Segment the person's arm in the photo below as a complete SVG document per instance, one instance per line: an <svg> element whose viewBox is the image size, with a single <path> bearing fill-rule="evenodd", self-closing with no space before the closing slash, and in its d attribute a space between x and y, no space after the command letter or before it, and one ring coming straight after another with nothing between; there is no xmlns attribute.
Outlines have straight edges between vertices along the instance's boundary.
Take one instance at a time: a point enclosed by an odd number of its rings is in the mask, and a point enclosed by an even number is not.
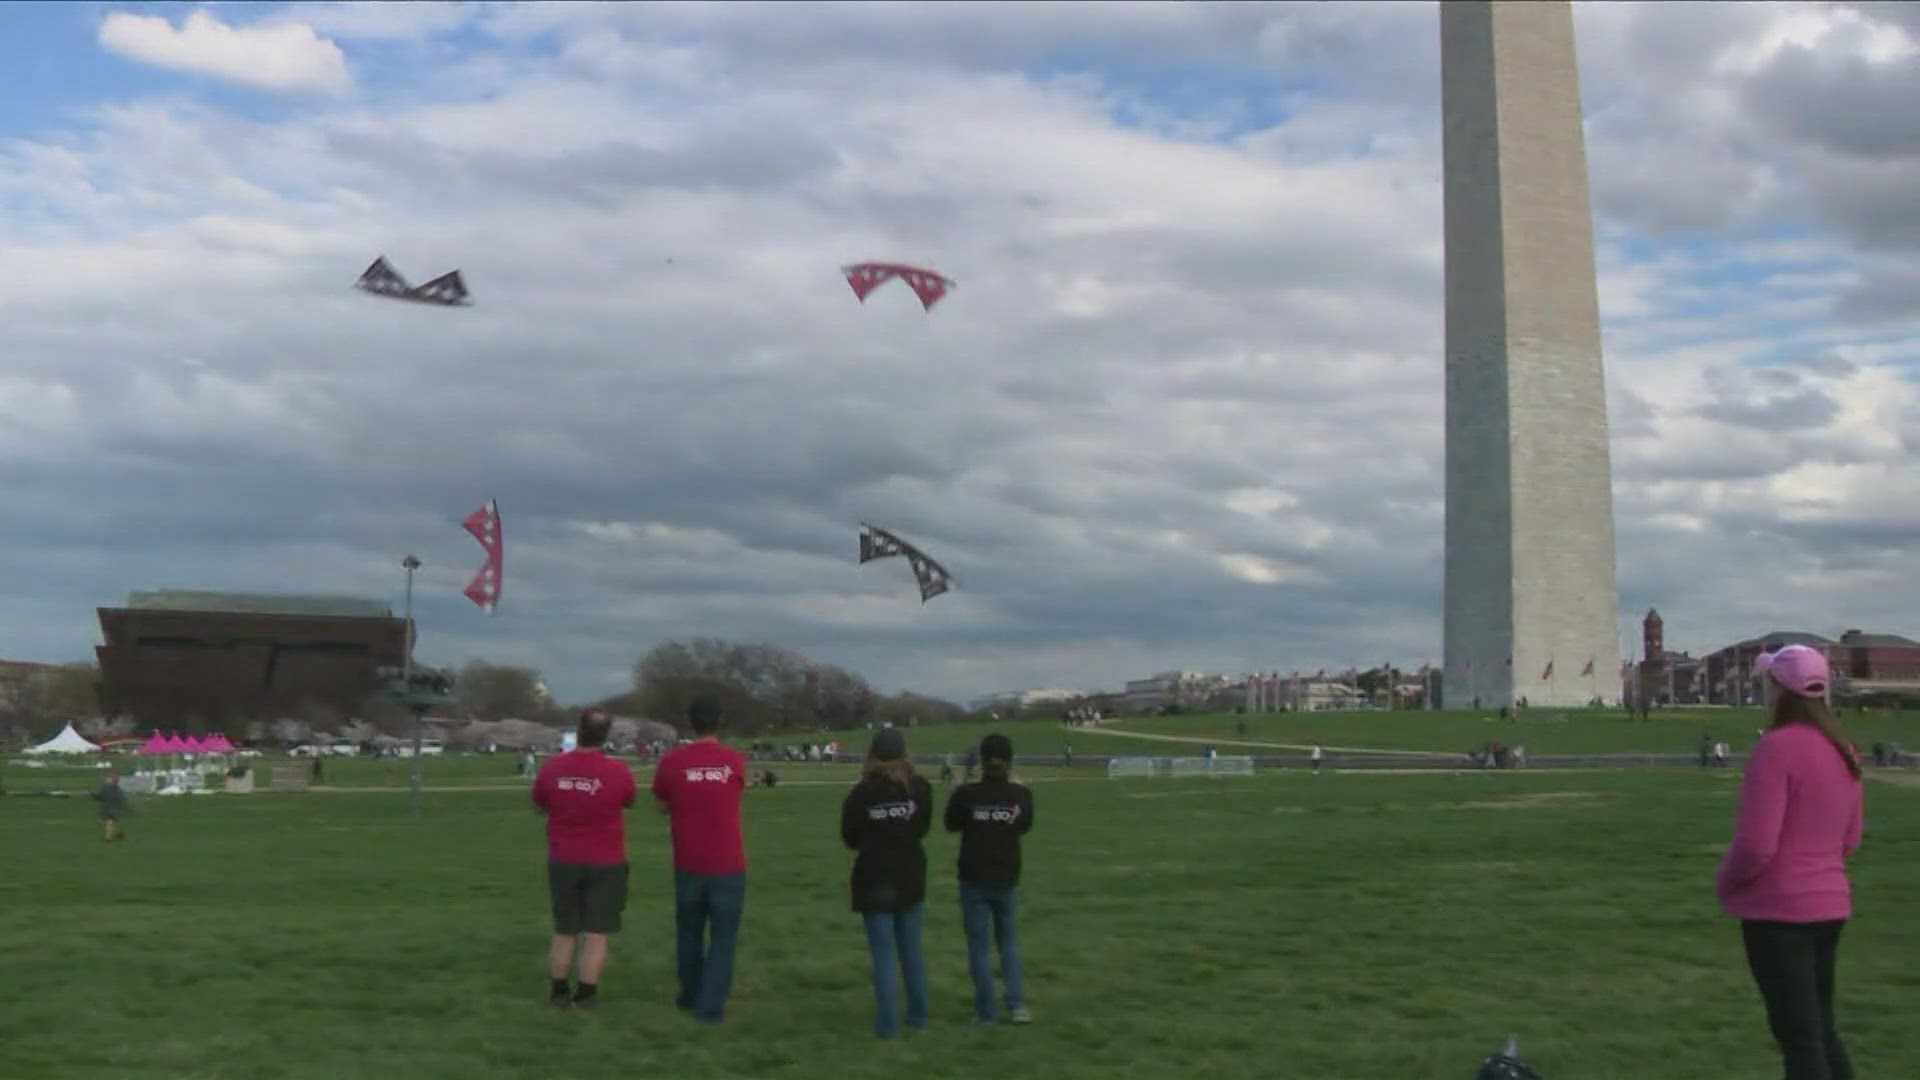
<svg viewBox="0 0 1920 1080"><path fill-rule="evenodd" d="M1749 759L1743 779L1735 833L1717 875L1716 892L1723 898L1733 891L1751 882L1763 872L1777 853L1788 798L1789 764L1782 752L1778 740L1762 739Z"/></svg>
<svg viewBox="0 0 1920 1080"><path fill-rule="evenodd" d="M933 818L933 807L934 799L930 783L923 777L916 775L911 789L914 793L916 810L913 822L916 838L925 838L930 831Z"/></svg>
<svg viewBox="0 0 1920 1080"><path fill-rule="evenodd" d="M861 831L864 821L864 801L860 798L861 790L857 785L846 797L843 803L841 815L840 832L843 843L849 850L858 850L860 845Z"/></svg>
<svg viewBox="0 0 1920 1080"><path fill-rule="evenodd" d="M1031 831L1034 823L1034 798L1031 788L1023 786L1020 793L1019 805L1021 810L1020 817L1017 827L1018 834L1024 835Z"/></svg>
<svg viewBox="0 0 1920 1080"><path fill-rule="evenodd" d="M967 787L963 785L952 792L946 805L944 813L944 824L947 831L956 833L964 830L969 809L965 803Z"/></svg>
<svg viewBox="0 0 1920 1080"><path fill-rule="evenodd" d="M1856 796L1851 817L1844 841L1844 855L1851 858L1862 845L1864 816L1864 784L1856 784Z"/></svg>

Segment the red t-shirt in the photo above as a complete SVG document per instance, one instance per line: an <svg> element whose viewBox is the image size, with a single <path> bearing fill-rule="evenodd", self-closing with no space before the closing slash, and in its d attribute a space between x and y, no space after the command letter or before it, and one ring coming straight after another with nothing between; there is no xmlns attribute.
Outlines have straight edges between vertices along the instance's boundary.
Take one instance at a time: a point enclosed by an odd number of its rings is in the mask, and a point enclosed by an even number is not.
<svg viewBox="0 0 1920 1080"><path fill-rule="evenodd" d="M626 861L623 811L635 803L637 785L630 768L597 749L578 749L552 757L541 767L532 790L532 802L546 813L549 861L587 865L618 865Z"/></svg>
<svg viewBox="0 0 1920 1080"><path fill-rule="evenodd" d="M652 783L653 796L669 811L675 870L691 874L713 876L745 873L746 865L741 820L741 803L747 780L747 762L742 754L714 739L703 739L667 752L661 759Z"/></svg>

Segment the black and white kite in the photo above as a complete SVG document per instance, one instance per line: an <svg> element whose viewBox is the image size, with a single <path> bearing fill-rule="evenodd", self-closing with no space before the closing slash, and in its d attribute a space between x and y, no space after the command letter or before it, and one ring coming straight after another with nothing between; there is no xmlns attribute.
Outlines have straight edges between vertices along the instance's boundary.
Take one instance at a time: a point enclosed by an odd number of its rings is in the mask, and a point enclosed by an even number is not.
<svg viewBox="0 0 1920 1080"><path fill-rule="evenodd" d="M443 306L471 306L471 300L459 271L455 270L418 286L411 286L392 267L382 255L376 259L359 278L355 287L377 296Z"/></svg>
<svg viewBox="0 0 1920 1080"><path fill-rule="evenodd" d="M859 564L864 564L874 560L896 556L904 556L915 574L924 603L936 596L949 591L954 580L944 567L916 547L887 530L862 523L860 535Z"/></svg>

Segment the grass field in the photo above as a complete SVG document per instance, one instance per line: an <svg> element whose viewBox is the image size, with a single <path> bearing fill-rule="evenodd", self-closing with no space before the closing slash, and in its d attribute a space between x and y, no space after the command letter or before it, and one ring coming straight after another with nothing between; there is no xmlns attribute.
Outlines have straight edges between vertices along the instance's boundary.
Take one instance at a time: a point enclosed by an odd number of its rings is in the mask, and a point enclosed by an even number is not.
<svg viewBox="0 0 1920 1080"><path fill-rule="evenodd" d="M478 779L475 761L500 772L501 791L431 791L418 821L397 792L342 792L141 800L127 844L103 845L84 799L0 799L0 947L12 993L0 1020L0 1076L45 1078L540 1078L602 1075L802 1078L1207 1076L1427 1080L1461 1076L1511 1031L1552 1080L1635 1077L1752 1078L1777 1074L1733 928L1717 914L1709 882L1729 827L1737 774L1270 775L1233 781L1132 781L1036 776L1040 823L1030 843L1023 928L1036 1026L972 1031L948 839L935 837L928 928L936 1011L931 1031L894 1045L873 1042L861 931L845 900L846 856L835 839L836 785L797 785L749 794L751 894L733 1010L723 1029L697 1029L672 1010L669 881L661 822L649 812L633 817L634 896L596 1015L554 1014L543 1005L544 898L539 827L504 759L433 761L436 783ZM1855 872L1859 917L1843 948L1841 1008L1861 1076L1904 1076L1915 1057L1912 1003L1920 994L1920 789L1873 781L1867 840Z"/></svg>

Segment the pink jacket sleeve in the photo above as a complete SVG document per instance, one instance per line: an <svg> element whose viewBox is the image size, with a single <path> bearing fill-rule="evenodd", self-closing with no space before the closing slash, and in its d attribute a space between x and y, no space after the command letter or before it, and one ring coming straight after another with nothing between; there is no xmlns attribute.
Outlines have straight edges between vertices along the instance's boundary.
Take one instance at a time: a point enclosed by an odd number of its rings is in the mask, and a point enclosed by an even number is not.
<svg viewBox="0 0 1920 1080"><path fill-rule="evenodd" d="M1777 853L1788 797L1788 760L1780 751L1778 741L1762 738L1746 764L1735 834L1719 870L1715 890L1722 899L1759 876Z"/></svg>

